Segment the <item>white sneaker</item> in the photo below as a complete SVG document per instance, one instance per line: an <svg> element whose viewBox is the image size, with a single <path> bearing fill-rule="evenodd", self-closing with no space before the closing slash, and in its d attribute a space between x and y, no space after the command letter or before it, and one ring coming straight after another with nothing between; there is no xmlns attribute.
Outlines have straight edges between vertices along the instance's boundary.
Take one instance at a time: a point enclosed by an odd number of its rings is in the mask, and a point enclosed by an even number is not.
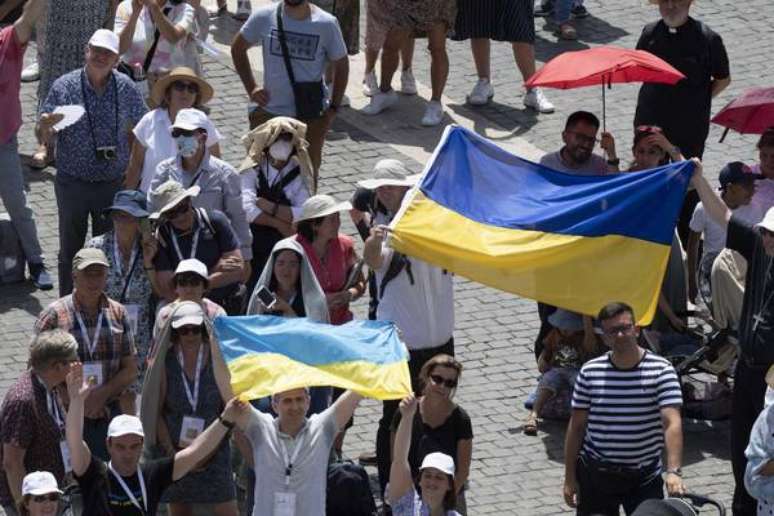
<svg viewBox="0 0 774 516"><path fill-rule="evenodd" d="M467 101L470 105L477 106L485 105L494 97L494 91L493 87L488 79L479 79L471 92L467 97Z"/></svg>
<svg viewBox="0 0 774 516"><path fill-rule="evenodd" d="M410 68L407 70L403 70L401 74L401 88L400 90L402 94L407 95L417 95L417 90L416 81Z"/></svg>
<svg viewBox="0 0 774 516"><path fill-rule="evenodd" d="M424 115L420 123L424 126L435 126L441 123L444 114L443 107L440 101L430 101L427 107Z"/></svg>
<svg viewBox="0 0 774 516"><path fill-rule="evenodd" d="M398 101L398 95L393 89L388 92L379 91L371 97L369 104L362 109L361 112L366 115L375 115L380 113L386 109L395 105Z"/></svg>
<svg viewBox="0 0 774 516"><path fill-rule="evenodd" d="M372 71L365 76L362 83L362 90L364 95L370 97L376 94L379 90L379 85L376 76L375 71Z"/></svg>
<svg viewBox="0 0 774 516"><path fill-rule="evenodd" d="M540 88L533 88L524 95L523 101L524 105L533 109L541 113L553 113L555 109L554 105L547 99Z"/></svg>
<svg viewBox="0 0 774 516"><path fill-rule="evenodd" d="M21 74L21 82L33 82L39 80L40 75L39 72L39 65L37 61L35 61L24 69Z"/></svg>

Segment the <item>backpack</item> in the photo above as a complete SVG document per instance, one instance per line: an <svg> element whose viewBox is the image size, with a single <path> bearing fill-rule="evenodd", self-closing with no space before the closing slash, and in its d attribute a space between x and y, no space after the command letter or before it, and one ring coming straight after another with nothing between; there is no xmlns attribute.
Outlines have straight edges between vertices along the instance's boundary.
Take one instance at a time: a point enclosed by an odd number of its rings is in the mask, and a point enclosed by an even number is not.
<svg viewBox="0 0 774 516"><path fill-rule="evenodd" d="M350 461L331 462L328 467L327 482L326 516L375 516L377 511L368 475L363 467Z"/></svg>
<svg viewBox="0 0 774 516"><path fill-rule="evenodd" d="M8 215L4 213L0 215L0 283L11 283L20 282L25 280L25 268L26 260L21 243L15 228Z"/></svg>

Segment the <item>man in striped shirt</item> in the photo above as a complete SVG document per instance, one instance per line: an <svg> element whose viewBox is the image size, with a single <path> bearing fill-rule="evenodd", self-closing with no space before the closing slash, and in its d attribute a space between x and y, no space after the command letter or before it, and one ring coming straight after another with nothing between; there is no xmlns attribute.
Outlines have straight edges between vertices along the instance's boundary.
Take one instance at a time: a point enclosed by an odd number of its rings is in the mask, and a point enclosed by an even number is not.
<svg viewBox="0 0 774 516"><path fill-rule="evenodd" d="M663 498L664 480L670 496L684 492L680 469L683 445L680 409L682 398L678 377L668 361L638 346L639 329L636 325L632 307L618 302L606 305L598 315L605 342L612 351L586 363L577 377L572 400L572 414L566 434L564 498L569 507L577 507L577 515L603 514L617 516L621 504L628 516L646 498ZM666 443L667 476L662 480L662 452Z"/></svg>

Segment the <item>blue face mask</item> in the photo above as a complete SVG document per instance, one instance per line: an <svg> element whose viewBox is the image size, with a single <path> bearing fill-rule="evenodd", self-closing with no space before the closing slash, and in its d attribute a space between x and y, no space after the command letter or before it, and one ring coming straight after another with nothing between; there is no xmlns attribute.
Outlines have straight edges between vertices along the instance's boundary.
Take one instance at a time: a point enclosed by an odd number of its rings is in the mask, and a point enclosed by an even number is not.
<svg viewBox="0 0 774 516"><path fill-rule="evenodd" d="M196 137L193 135L188 136L184 135L177 136L175 139L180 155L184 158L189 158L195 155L198 149L199 144Z"/></svg>

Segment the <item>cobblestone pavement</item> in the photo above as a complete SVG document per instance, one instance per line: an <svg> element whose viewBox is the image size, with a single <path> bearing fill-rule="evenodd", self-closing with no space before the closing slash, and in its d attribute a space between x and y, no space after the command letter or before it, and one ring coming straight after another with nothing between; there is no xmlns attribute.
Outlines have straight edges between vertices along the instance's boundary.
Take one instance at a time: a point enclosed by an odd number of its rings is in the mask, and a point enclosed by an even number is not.
<svg viewBox="0 0 774 516"><path fill-rule="evenodd" d="M522 435L523 401L534 386L536 373L531 347L538 326L533 302L456 278L456 348L465 368L457 398L473 419L475 439L473 463L467 500L470 514L567 514L561 498L563 423L547 423L536 438ZM498 94L491 105L476 110L464 106L465 97L476 78L467 43L449 42L451 72L446 93L448 110L455 122L484 131L493 129L506 136L497 139L509 148L554 150L560 145L560 132L567 114L576 109L602 110L599 88L564 91L546 90L558 113L537 116L522 107L520 83L509 46L498 42L492 49L493 82ZM320 190L347 199L355 181L368 175L375 162L382 157L401 157L419 172L440 131L418 127L423 107L422 99L405 99L391 115L375 120L345 109L335 125L346 137L327 143ZM771 0L705 0L696 4L695 13L723 36L730 54L733 83L715 103L715 111L745 88L771 83L770 55L774 52L774 40L769 22L772 12ZM643 0L588 0L586 4L592 16L577 23L580 39L573 43L558 43L543 20L535 20L538 33L536 52L541 63L564 50L607 44L633 46L644 23L656 17L655 9ZM685 475L688 486L695 492L717 497L728 505L732 486L727 423L688 422L686 429ZM25 366L30 329L37 313L54 298L54 294L37 292L29 283L0 286L0 392L4 392ZM218 93L211 105L212 117L225 137L224 155L232 164L240 162L242 149L237 139L247 127L245 96L227 57L206 61L207 75ZM53 185L55 170L50 168L41 172L27 171L28 199L36 214L41 239L52 271L56 272L57 222ZM627 157L637 86L615 85L607 94L607 126L618 137L619 155ZM710 175L714 177L724 161L735 159L753 162L755 138L731 134L723 144L716 144L721 130L713 127L705 160ZM345 453L351 457L372 449L381 406L368 401L357 411L356 424L347 435ZM34 150L33 124L36 84L22 86L25 123L19 136L23 155ZM429 57L421 40L417 48L414 70L423 93L429 85ZM359 88L362 53L354 58L349 92L356 106L363 103ZM236 26L228 20L212 31L215 43L226 43ZM400 121L399 130L384 131L392 121ZM356 306L358 317L366 315L363 301ZM353 233L351 223L344 229Z"/></svg>

